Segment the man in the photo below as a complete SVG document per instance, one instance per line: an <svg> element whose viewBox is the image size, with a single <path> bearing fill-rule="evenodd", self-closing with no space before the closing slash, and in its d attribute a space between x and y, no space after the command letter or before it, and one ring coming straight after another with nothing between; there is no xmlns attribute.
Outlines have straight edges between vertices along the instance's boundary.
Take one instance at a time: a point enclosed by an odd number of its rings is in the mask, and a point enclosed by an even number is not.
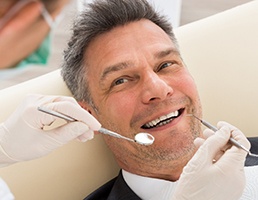
<svg viewBox="0 0 258 200"><path fill-rule="evenodd" d="M108 136L104 136L105 141L114 154L119 165L123 170L116 179L110 182L87 199L169 199L167 193L171 192L175 186L173 183L178 180L182 173L184 167L194 155L196 148L193 141L198 137L203 137L200 125L194 118L187 115L192 114L202 117L201 105L196 86L181 57L171 26L164 17L154 11L152 7L144 0L99 0L90 5L82 14L74 27L74 33L65 52L65 60L62 70L63 78L80 105L91 113L104 127L128 137L133 138L137 132L148 132L156 138L153 145L147 147L121 140ZM248 143L241 132L231 125L223 123L219 127L222 132L237 138L247 147ZM224 143L225 150L236 151L234 155L239 155L239 166L235 172L241 174L245 154L241 150ZM237 199L242 192L238 193L235 189L229 199ZM223 156L222 152L215 160ZM149 182L151 187L146 187ZM243 186L244 181L240 181ZM216 199L221 199L219 195Z"/></svg>

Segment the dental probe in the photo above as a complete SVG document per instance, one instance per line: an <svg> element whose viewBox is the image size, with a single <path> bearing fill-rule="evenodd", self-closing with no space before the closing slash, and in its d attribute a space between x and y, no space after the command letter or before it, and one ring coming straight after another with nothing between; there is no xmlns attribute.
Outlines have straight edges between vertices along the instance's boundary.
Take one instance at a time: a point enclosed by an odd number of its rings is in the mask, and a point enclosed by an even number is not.
<svg viewBox="0 0 258 200"><path fill-rule="evenodd" d="M240 148L247 152L250 156L257 157L258 157L258 155L256 154L251 153L248 149L234 139L235 138L230 137L229 141L234 145L239 148ZM193 114L189 114L189 116L192 116L199 120L203 125L212 130L215 132L218 131L218 128L214 126L208 122L204 120L199 118Z"/></svg>
<svg viewBox="0 0 258 200"><path fill-rule="evenodd" d="M138 143L139 144L147 146L153 144L153 143L155 139L151 134L147 133L137 133L135 136L134 140L130 138L123 136L115 132L109 130L102 127L97 131L103 134L109 135L114 137L124 139L129 141ZM59 112L53 111L55 110L50 110L44 107L38 107L38 110L45 113L52 115L70 122L74 122L78 121L78 120L66 115Z"/></svg>

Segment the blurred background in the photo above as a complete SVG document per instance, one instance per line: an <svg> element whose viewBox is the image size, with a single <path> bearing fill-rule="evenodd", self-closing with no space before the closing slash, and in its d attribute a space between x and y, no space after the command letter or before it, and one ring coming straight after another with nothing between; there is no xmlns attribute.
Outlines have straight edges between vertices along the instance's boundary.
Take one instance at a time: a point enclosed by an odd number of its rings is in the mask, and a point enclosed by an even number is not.
<svg viewBox="0 0 258 200"><path fill-rule="evenodd" d="M83 3L92 1L90 0L44 0L40 1L26 0L0 0L0 89L5 88L36 77L52 71L60 67L62 60L62 55L70 35L74 17L83 9ZM152 3L161 11L168 15L171 22L175 28L215 14L245 3L250 2L250 0L232 0L228 1L222 0L148 0Z"/></svg>

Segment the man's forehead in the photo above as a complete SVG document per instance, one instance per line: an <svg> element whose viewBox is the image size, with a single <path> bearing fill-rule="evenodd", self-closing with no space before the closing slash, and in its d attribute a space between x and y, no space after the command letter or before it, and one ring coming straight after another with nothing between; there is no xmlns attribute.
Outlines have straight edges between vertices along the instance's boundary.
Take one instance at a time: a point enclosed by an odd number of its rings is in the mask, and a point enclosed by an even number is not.
<svg viewBox="0 0 258 200"><path fill-rule="evenodd" d="M179 53L175 45L170 38L162 29L152 22L148 20L140 20L142 21L133 22L122 27L117 27L110 31L102 34L98 36L92 40L87 49L85 53L86 60L90 63L87 64L94 64L96 68L96 66L107 68L104 73L105 74L109 71L111 66L114 70L120 68L127 66L136 58L142 54L148 55L155 58L160 58L166 55L171 54L177 54Z"/></svg>

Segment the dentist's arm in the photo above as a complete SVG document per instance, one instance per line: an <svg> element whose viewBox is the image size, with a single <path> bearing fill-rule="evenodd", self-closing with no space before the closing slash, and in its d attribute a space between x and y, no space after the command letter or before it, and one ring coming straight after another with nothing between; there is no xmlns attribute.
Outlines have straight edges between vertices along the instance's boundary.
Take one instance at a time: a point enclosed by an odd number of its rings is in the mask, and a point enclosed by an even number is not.
<svg viewBox="0 0 258 200"><path fill-rule="evenodd" d="M8 119L0 125L0 166L5 166L17 162L35 159L44 156L72 140L77 139L84 142L93 138L94 134L94 130L98 130L101 126L99 122L86 111L80 107L76 100L71 97L59 96L28 95ZM50 109L66 114L80 121L78 122L67 123L51 130L43 130L44 126L47 126L53 123L56 119L56 117L38 111L37 109L40 105Z"/></svg>
<svg viewBox="0 0 258 200"><path fill-rule="evenodd" d="M250 148L250 144L242 132L235 127L225 122L218 123L219 130L215 134L210 130L205 130L204 135L209 138L205 140L198 137L195 141L196 145L200 146L196 153L184 168L179 180L174 194L173 195L172 200L220 200L224 199L231 200L236 200L240 198L244 189L245 185L244 162L247 153L243 150L236 147L228 143L230 136L249 149Z"/></svg>

